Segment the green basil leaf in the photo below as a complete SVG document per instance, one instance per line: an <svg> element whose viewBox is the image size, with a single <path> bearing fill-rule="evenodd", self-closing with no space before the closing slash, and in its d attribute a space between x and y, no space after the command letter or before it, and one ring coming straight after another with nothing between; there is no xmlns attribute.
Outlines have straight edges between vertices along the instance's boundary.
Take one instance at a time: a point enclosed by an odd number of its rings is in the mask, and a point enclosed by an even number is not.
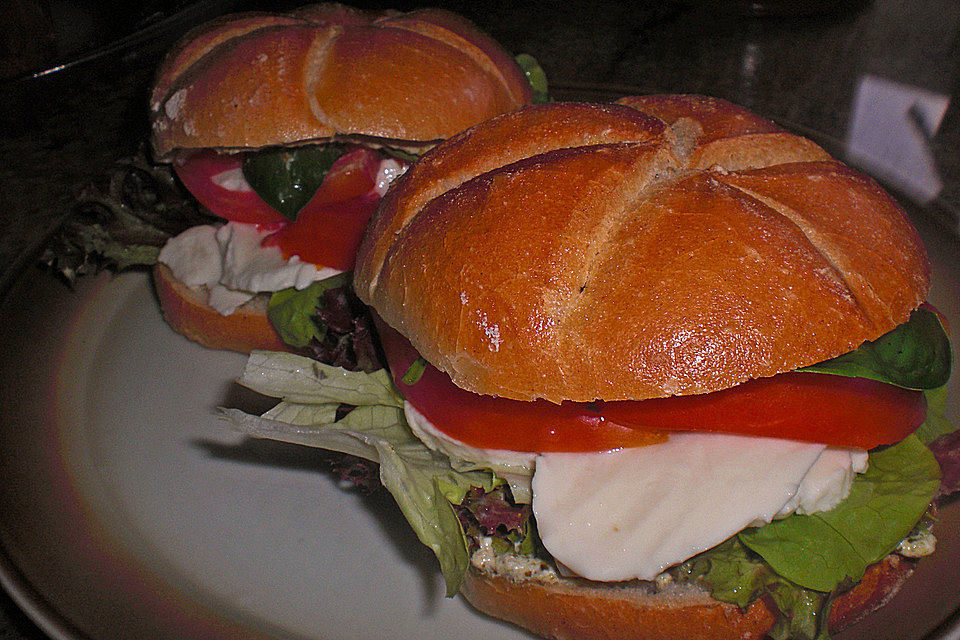
<svg viewBox="0 0 960 640"><path fill-rule="evenodd" d="M932 310L922 307L915 310L908 321L872 342L866 342L854 351L826 361L798 370L854 377L863 377L914 390L933 389L943 386L950 377L951 365L950 342L937 314Z"/></svg>
<svg viewBox="0 0 960 640"><path fill-rule="evenodd" d="M868 470L854 480L850 494L835 509L809 515L793 515L760 527L748 529L739 534L740 541L761 556L781 576L803 587L828 593L848 581L859 582L868 566L888 555L911 531L926 511L940 484L940 469L932 453L916 436L911 436L896 445L870 453Z"/></svg>
<svg viewBox="0 0 960 640"><path fill-rule="evenodd" d="M533 103L536 104L546 103L551 101L549 94L547 77L544 71L535 58L529 54L523 53L516 56L516 61L520 67L524 74L533 91Z"/></svg>
<svg viewBox="0 0 960 640"><path fill-rule="evenodd" d="M315 194L333 163L344 153L344 147L336 144L296 147L279 147L266 149L245 155L242 167L244 177L257 194L268 204L290 220L295 221L299 213Z"/></svg>
<svg viewBox="0 0 960 640"><path fill-rule="evenodd" d="M270 321L283 341L292 347L299 348L307 346L313 338L322 339L324 334L324 327L318 326L313 317L319 304L320 297L325 291L347 284L348 274L342 273L313 283L302 290L290 288L273 293L268 304L267 314Z"/></svg>

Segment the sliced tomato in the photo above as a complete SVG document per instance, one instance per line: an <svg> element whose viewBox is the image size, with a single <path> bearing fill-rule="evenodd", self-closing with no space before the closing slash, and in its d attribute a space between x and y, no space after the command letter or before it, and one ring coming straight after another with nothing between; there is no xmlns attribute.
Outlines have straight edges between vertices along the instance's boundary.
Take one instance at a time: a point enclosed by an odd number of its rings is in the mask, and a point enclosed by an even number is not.
<svg viewBox="0 0 960 640"><path fill-rule="evenodd" d="M446 374L429 365L417 382L408 386L400 379L418 356L403 336L381 324L380 333L396 384L407 400L441 432L472 447L531 452L594 451L651 444L664 440L668 431L702 431L772 437L867 449L902 440L923 422L927 408L923 394L870 380L815 373L788 373L753 381L716 393L638 401L552 404L544 401L524 402L470 393L454 385Z"/></svg>
<svg viewBox="0 0 960 640"><path fill-rule="evenodd" d="M589 405L574 403L555 404L544 401L524 402L470 393L456 386L446 374L429 364L415 384L407 385L400 379L418 357L416 350L399 333L379 323L380 336L397 387L408 401L435 426L448 436L474 447L527 452L556 451L598 451L630 446L642 446L666 440L666 434L634 429L606 422L600 414L591 410Z"/></svg>
<svg viewBox="0 0 960 640"><path fill-rule="evenodd" d="M183 183L201 203L216 215L230 221L252 224L275 232L265 239L265 246L278 246L285 257L297 256L304 261L345 271L353 269L357 251L370 217L375 210L380 198L376 183L381 157L376 151L358 146L337 159L328 172L316 193L292 222L265 202L244 179L242 169L242 155L217 153L211 150L203 150L174 165L175 170Z"/></svg>
<svg viewBox="0 0 960 640"><path fill-rule="evenodd" d="M341 201L309 206L309 213L301 213L301 218L264 239L264 246L277 245L285 257L297 256L303 261L348 272L353 269L358 249L370 217L375 210L380 199L377 194L360 196Z"/></svg>
<svg viewBox="0 0 960 640"><path fill-rule="evenodd" d="M337 202L368 194L376 189L376 180L381 162L381 155L373 150L363 147L358 147L346 153L336 160L328 171L321 186L306 208L314 204Z"/></svg>
<svg viewBox="0 0 960 640"><path fill-rule="evenodd" d="M633 428L684 431L698 430L772 437L868 449L900 441L918 428L926 417L926 402L923 393L868 379L817 373L788 372L767 378L752 380L732 388L709 394L654 399L638 402L617 402L601 403L599 410L607 419Z"/></svg>
<svg viewBox="0 0 960 640"><path fill-rule="evenodd" d="M299 214L296 220L265 239L264 245L277 245L286 257L295 255L305 261L345 271L353 269L357 251L370 217L375 210L381 197L376 188L376 179L381 157L374 151L360 147L342 156L331 167L318 191Z"/></svg>
<svg viewBox="0 0 960 640"><path fill-rule="evenodd" d="M253 224L268 228L282 226L287 223L287 219L263 200L250 186L243 177L242 168L242 156L238 154L222 154L207 149L192 155L183 161L174 163L174 169L183 184L197 199L203 205L216 215L230 221Z"/></svg>

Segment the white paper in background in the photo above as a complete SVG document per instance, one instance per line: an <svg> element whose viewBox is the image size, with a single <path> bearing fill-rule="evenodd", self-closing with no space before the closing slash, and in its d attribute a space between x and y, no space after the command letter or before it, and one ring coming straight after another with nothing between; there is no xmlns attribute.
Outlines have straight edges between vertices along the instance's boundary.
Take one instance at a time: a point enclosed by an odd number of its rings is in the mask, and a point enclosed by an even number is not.
<svg viewBox="0 0 960 640"><path fill-rule="evenodd" d="M848 161L859 166L907 195L922 205L936 197L944 186L935 165L928 141L936 132L946 112L949 102L948 96L900 83L874 75L864 75L859 80L854 100L851 121L846 140L846 154Z"/></svg>

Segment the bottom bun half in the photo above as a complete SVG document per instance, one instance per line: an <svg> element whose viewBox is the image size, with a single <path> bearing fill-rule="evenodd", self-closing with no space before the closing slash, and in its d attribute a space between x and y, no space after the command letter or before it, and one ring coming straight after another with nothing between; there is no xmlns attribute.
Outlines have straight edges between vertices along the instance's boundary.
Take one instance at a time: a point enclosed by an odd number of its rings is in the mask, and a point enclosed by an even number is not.
<svg viewBox="0 0 960 640"><path fill-rule="evenodd" d="M776 620L776 613L762 597L744 611L735 605L718 602L694 584L672 584L658 590L648 583L601 583L578 579L554 578L545 580L536 577L522 578L481 569L472 565L460 591L471 605L487 615L513 623L546 638L557 640L757 640L764 639ZM912 571L912 564L897 555L892 554L869 568L861 582L834 600L830 617L830 630L837 631L850 625L884 604L893 596Z"/></svg>
<svg viewBox="0 0 960 640"><path fill-rule="evenodd" d="M260 294L226 317L208 305L208 293L202 289L193 289L177 279L166 265L158 264L153 271L154 284L164 319L177 332L206 347L248 353L254 349L289 351L267 318L268 294Z"/></svg>

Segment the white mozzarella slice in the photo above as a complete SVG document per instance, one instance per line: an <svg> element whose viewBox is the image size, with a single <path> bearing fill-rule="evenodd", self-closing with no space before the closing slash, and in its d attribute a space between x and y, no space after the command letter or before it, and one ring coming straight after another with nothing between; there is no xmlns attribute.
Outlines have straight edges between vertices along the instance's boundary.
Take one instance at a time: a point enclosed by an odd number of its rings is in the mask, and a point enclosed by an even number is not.
<svg viewBox="0 0 960 640"><path fill-rule="evenodd" d="M533 506L543 544L557 560L577 574L595 580L652 579L667 568L716 545L750 525L769 522L775 517L785 515L785 506L800 507L801 484L827 447L785 440L707 433L681 433L672 435L667 442L646 447L591 454L554 453L538 455L532 484ZM817 466L809 494L812 509L846 495L852 475L851 452L840 450Z"/></svg>
<svg viewBox="0 0 960 640"><path fill-rule="evenodd" d="M178 280L191 287L206 286L219 280L222 272L222 256L216 239L217 227L210 225L199 225L187 229L169 240L161 250L158 257L159 262L167 265Z"/></svg>
<svg viewBox="0 0 960 640"><path fill-rule="evenodd" d="M262 243L268 232L260 231L253 225L230 223L218 229L217 239L224 257L222 274L220 284L233 289L252 292L271 292L289 288L303 289L313 282L321 278L324 268L301 260L296 255L285 259L277 246L263 246ZM331 269L325 269L333 275L338 272Z"/></svg>
<svg viewBox="0 0 960 640"><path fill-rule="evenodd" d="M260 292L273 292L291 288L302 289L314 282L340 273L340 271L303 262L296 256L286 259L276 246L263 247L261 242L269 232L259 230L255 225L231 222L218 227L207 225L193 227L168 241L160 252L159 261L169 266L177 279L191 287L206 286L210 292L209 305L224 315L228 315Z"/></svg>

